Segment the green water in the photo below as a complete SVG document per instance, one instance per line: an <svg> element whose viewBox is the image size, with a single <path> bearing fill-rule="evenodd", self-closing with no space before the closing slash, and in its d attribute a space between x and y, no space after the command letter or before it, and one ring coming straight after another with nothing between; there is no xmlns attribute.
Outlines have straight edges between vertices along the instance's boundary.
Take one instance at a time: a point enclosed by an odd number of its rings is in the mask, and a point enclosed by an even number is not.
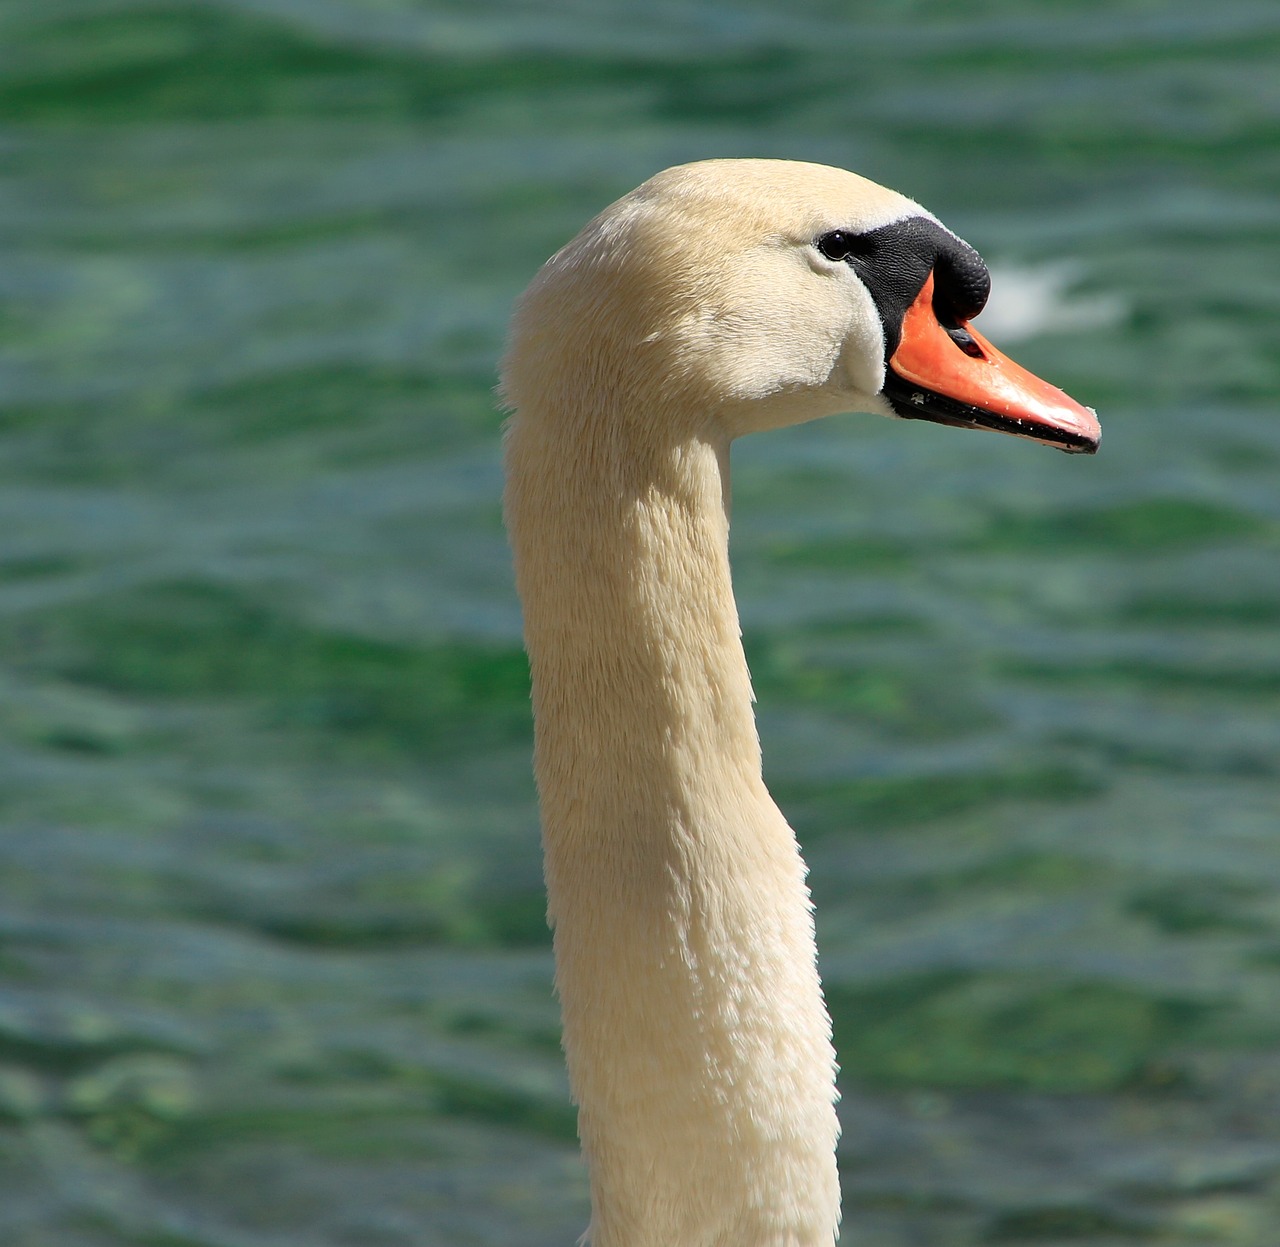
<svg viewBox="0 0 1280 1247"><path fill-rule="evenodd" d="M735 566L771 781L812 862L822 957L842 1060L846 1241L866 1247L1242 1245L1280 1242L1280 170L1280 9L1270 0L706 4L368 0L5 0L0 17L0 1239L13 1247L549 1247L573 1243L587 1220L549 985L519 628L499 516L494 368L510 303L542 260L599 208L663 165L711 155L787 155L849 166L918 197L982 250L997 274L991 336L1104 415L1103 453L1087 460L992 436L850 416L755 439L735 450Z"/></svg>

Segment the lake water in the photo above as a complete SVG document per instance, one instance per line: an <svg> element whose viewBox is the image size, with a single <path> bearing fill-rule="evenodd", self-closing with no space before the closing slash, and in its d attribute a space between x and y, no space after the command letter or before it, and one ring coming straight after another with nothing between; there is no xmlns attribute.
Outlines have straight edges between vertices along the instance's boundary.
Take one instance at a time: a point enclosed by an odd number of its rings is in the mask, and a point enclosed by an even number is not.
<svg viewBox="0 0 1280 1247"><path fill-rule="evenodd" d="M735 451L735 566L771 785L806 845L842 1066L846 1240L861 1247L1247 1245L1280 1242L1280 13L1273 0L710 4L369 0L5 0L0 33L0 1240L13 1247L549 1247L574 1243L587 1218L549 984L520 630L500 520L495 369L510 303L544 258L605 204L664 165L707 156L775 154L848 166L917 197L984 252L995 273L991 336L1103 415L1104 449L1091 460L989 435L850 416L744 442Z"/></svg>

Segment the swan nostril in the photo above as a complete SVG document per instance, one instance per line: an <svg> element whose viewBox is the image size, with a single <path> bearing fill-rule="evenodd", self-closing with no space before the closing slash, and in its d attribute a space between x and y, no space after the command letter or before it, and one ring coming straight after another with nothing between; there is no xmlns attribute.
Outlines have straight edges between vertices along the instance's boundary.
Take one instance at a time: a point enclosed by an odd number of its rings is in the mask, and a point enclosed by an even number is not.
<svg viewBox="0 0 1280 1247"><path fill-rule="evenodd" d="M969 356L979 359L985 359L986 357L982 349L978 343L968 331L962 327L946 329L947 334L956 344L962 350Z"/></svg>

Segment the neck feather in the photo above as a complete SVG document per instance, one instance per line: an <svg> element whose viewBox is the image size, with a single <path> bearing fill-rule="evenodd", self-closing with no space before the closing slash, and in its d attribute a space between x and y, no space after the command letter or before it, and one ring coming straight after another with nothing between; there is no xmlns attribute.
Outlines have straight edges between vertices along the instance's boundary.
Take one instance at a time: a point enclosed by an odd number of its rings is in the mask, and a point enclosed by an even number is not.
<svg viewBox="0 0 1280 1247"><path fill-rule="evenodd" d="M833 1056L816 970L810 905L796 840L765 789L728 562L728 446L705 432L657 445L642 423L523 408L509 429L507 507L531 664L546 873L569 1071L593 1185L593 1247L829 1247L838 1221Z"/></svg>

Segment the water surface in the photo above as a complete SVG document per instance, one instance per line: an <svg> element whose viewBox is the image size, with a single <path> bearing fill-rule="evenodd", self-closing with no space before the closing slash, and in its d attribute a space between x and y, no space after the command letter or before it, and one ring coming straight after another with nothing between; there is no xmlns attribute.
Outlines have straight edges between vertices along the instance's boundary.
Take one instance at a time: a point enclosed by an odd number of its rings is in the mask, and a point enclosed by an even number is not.
<svg viewBox="0 0 1280 1247"><path fill-rule="evenodd" d="M847 1239L866 1246L1272 1244L1280 1218L1280 646L1280 362L1276 188L1280 180L1280 13L1272 3L896 3L771 5L424 3L9 0L0 16L0 879L0 1239L17 1247L237 1247L572 1244L587 1218L549 988L520 630L499 516L494 368L510 303L541 261L603 205L664 165L705 156L778 155L844 164L919 198L981 249L997 274L991 321L1021 360L1102 411L1107 438L1091 461L992 436L850 416L747 441L735 450L735 566L771 784L806 845L841 1063Z"/></svg>

